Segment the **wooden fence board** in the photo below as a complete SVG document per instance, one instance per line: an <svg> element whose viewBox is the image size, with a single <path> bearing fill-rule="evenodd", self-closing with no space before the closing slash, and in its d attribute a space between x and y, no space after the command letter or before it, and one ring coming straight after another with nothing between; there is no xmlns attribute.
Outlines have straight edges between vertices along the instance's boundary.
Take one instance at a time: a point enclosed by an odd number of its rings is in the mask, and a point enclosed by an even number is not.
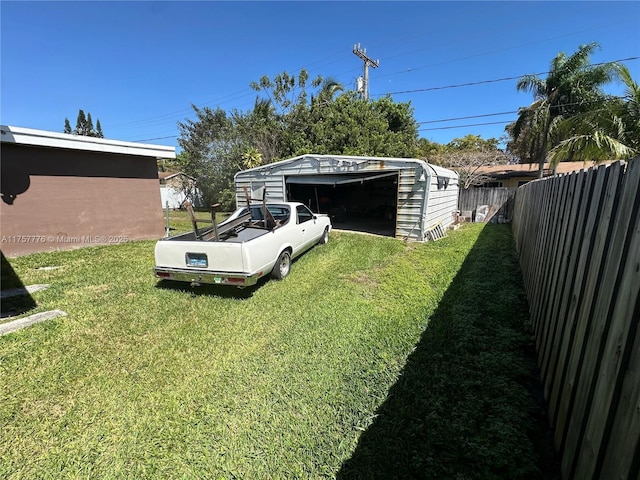
<svg viewBox="0 0 640 480"><path fill-rule="evenodd" d="M535 277L537 280L535 288L537 297L533 309L535 321L538 326L535 332L536 338L536 347L539 352L542 334L546 325L545 319L541 314L542 309L547 300L545 287L546 283L548 265L551 263L551 249L553 242L553 237L552 230L555 224L549 220L555 216L555 209L558 203L558 192L559 184L557 176L550 179L548 191L548 201L543 216L543 227L540 235L539 252Z"/></svg>
<svg viewBox="0 0 640 480"><path fill-rule="evenodd" d="M630 348L630 360L622 385L620 399L610 435L614 441L608 443L600 475L600 480L608 480L612 478L633 478L638 476L638 472L631 472L632 464L634 457L640 449L640 406L640 333L636 324L634 344ZM637 321L640 317L640 298L636 298L635 309L631 316Z"/></svg>
<svg viewBox="0 0 640 480"><path fill-rule="evenodd" d="M579 276L580 256L580 249L585 233L586 225L596 178L596 172L593 168L582 175L583 179L580 206L574 227L575 231L569 253L569 267L567 285L559 314L562 321L562 326L556 364L557 370L543 379L545 390L549 392L549 416L553 426L557 427L558 406L567 370L568 358L572 345L575 329L575 317L569 314L570 310L576 308L578 299L574 292L576 285L576 280Z"/></svg>
<svg viewBox="0 0 640 480"><path fill-rule="evenodd" d="M608 415L611 411L611 403L619 375L623 367L624 351L632 324L632 314L640 289L640 274L636 269L640 266L638 254L640 250L640 212L639 205L640 164L636 163L627 174L622 189L622 195L610 248L603 280L599 293L603 301L597 302L595 314L595 334L587 345L585 363L578 386L578 395L570 429L582 426L583 437L578 433L567 437L567 446L574 437L579 441L576 459L571 466L571 474L575 469L577 478L592 478ZM569 455L562 460L563 471L569 466ZM586 426L583 418L586 414ZM611 301L606 301L607 295ZM633 319L636 324L639 319Z"/></svg>
<svg viewBox="0 0 640 480"><path fill-rule="evenodd" d="M538 236L535 249L534 258L532 258L534 269L534 278L533 291L534 299L532 309L535 328L534 333L536 337L536 348L539 344L540 332L542 321L538 314L540 306L544 300L541 292L544 279L543 271L547 260L546 254L547 234L551 217L552 204L555 200L555 185L554 178L551 178L549 182L541 182L543 190L544 200L540 218L541 225L538 231Z"/></svg>
<svg viewBox="0 0 640 480"><path fill-rule="evenodd" d="M498 219L494 217L502 216L505 221L510 221L513 217L513 202L517 188L509 188L499 187L497 188L473 188L460 190L458 207L460 211L472 211L476 209L478 205L488 205L490 208L489 212L495 212L493 216L488 216L485 221L493 221Z"/></svg>
<svg viewBox="0 0 640 480"><path fill-rule="evenodd" d="M545 391L549 404L549 417L554 430L554 445L562 454L561 468L564 479L601 478L640 478L640 156L624 166L619 163L566 176L534 181L518 189L513 206L513 230L530 307L531 319Z"/></svg>
<svg viewBox="0 0 640 480"><path fill-rule="evenodd" d="M563 254L563 280L556 305L554 306L556 326L550 352L548 365L541 373L544 386L544 395L546 399L550 399L550 387L554 384L557 371L557 363L566 330L566 311L568 307L569 292L573 289L573 285L577 255L575 253L578 235L579 213L583 204L583 194L586 189L585 185L590 177L590 175L581 170L575 177L574 195L571 207L571 212L568 222L567 236L565 240L566 245ZM553 423L556 410L550 410L550 419Z"/></svg>
<svg viewBox="0 0 640 480"><path fill-rule="evenodd" d="M576 189L578 174L572 171L567 182L567 194L564 200L565 206L562 223L563 227L560 234L559 243L560 247L556 254L557 259L556 268L553 275L551 288L552 296L548 302L549 308L548 312L551 329L549 333L549 337L542 352L541 371L542 378L547 377L550 358L553 347L558 344L553 341L557 338L558 325L561 321L558 317L558 312L566 281L568 263L567 259L571 242L571 236L575 230L573 227L578 206L578 193Z"/></svg>
<svg viewBox="0 0 640 480"><path fill-rule="evenodd" d="M531 202L528 205L528 209L521 213L526 216L528 220L528 225L526 237L527 247L525 250L525 254L527 262L526 269L529 274L526 276L528 297L531 299L530 304L530 310L535 301L535 282L536 278L533 273L537 265L536 261L539 250L538 243L540 240L540 236L539 232L542 227L541 215L542 209L540 204L537 208L532 208ZM539 203L544 204L545 191L548 184L541 181L533 181L531 191L531 200L535 197L544 199ZM537 327L536 319L532 316L531 320L533 325L534 333Z"/></svg>
<svg viewBox="0 0 640 480"><path fill-rule="evenodd" d="M558 267L561 262L561 256L559 253L563 250L561 242L565 228L566 216L566 210L568 203L568 189L570 185L570 181L565 181L565 176L556 178L559 184L559 193L553 214L555 221L551 222L553 227L550 233L551 238L549 243L551 247L547 254L549 258L547 270L545 272L545 299L542 303L540 311L540 316L545 320L541 334L540 343L538 350L539 354L539 365L545 365L544 357L549 341L549 336L555 325L552 322L553 317L550 309L554 296L554 289L557 288L557 271Z"/></svg>
<svg viewBox="0 0 640 480"><path fill-rule="evenodd" d="M608 246L603 277L598 289L598 296L593 299L596 305L581 308L579 313L589 312L593 307L593 314L578 319L575 340L570 354L566 380L563 386L563 396L559 408L567 414L557 418L566 420L566 424L556 423L556 445L564 445L562 468L567 474L573 471L574 462L584 431L584 420L591 401L593 378L597 371L601 358L602 347L609 325L610 317L607 313L615 293L615 286L625 249L625 241L632 211L632 198L628 195L622 197L614 222L614 232ZM623 187L627 185L629 179L627 174ZM557 443L561 436L565 438L564 442Z"/></svg>
<svg viewBox="0 0 640 480"><path fill-rule="evenodd" d="M535 182L532 183L527 189L519 189L516 195L513 226L516 233L516 247L519 253L521 268L522 272L530 272L529 261L531 251L530 242L535 227L534 212L526 212L526 207L530 205L530 200L535 190ZM523 282L527 291L530 292L530 275L523 275Z"/></svg>
<svg viewBox="0 0 640 480"><path fill-rule="evenodd" d="M575 299L568 312L568 318L574 327L572 334L569 338L570 346L566 366L566 374L564 383L560 385L562 391L559 401L555 426L554 443L557 449L564 448L564 441L567 427L573 414L573 407L576 397L576 380L581 370L584 357L584 345L588 338L588 326L585 318L580 317L579 313L583 301L589 302L593 299L584 299L584 286L587 279L594 271L594 267L590 261L592 255L595 225L598 220L600 202L604 192L604 186L608 170L606 166L596 169L596 176L591 200L589 206L586 224L582 238L578 260L574 288L570 296Z"/></svg>
<svg viewBox="0 0 640 480"><path fill-rule="evenodd" d="M600 270L602 270L602 255L606 248L606 244L609 240L610 226L612 216L615 208L621 175L621 168L620 164L614 164L609 171L608 180L604 190L605 199L597 213L597 218L599 218L598 227L595 233L595 241L592 248L593 252L589 263L593 265L600 265ZM591 275L591 280L587 285L582 297L588 301L578 301L581 307L592 304L588 300L593 298L596 293L597 285L599 281L599 276ZM549 371L543 361L542 371L545 376ZM554 342L549 351L553 348L557 348L558 343ZM583 318L586 314L580 313L577 318ZM565 291L561 290L558 296L563 295ZM554 332L553 336L557 337L561 336ZM593 268L589 271L593 272Z"/></svg>

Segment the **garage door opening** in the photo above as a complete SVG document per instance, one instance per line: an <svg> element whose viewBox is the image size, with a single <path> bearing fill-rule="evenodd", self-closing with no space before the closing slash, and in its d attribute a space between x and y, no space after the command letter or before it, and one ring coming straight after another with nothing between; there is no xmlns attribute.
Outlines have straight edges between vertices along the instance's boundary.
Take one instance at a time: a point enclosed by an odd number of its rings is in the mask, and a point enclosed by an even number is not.
<svg viewBox="0 0 640 480"><path fill-rule="evenodd" d="M314 211L330 215L334 228L371 233L395 237L398 188L398 171L381 173L353 174L299 175L286 177L287 197L290 201L298 201L308 206Z"/></svg>

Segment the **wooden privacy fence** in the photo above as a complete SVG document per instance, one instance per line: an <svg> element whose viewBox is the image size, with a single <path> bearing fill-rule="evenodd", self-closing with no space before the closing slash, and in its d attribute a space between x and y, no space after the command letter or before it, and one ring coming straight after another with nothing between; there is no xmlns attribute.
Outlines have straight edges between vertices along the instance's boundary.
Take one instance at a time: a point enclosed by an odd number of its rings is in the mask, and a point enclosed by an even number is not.
<svg viewBox="0 0 640 480"><path fill-rule="evenodd" d="M483 205L489 206L489 212L485 220L486 222L493 221L498 221L501 223L511 221L513 214L513 201L517 188L511 188L497 187L495 188L478 188L462 189L459 193L459 205L458 209L462 212L467 211L473 212L478 206Z"/></svg>
<svg viewBox="0 0 640 480"><path fill-rule="evenodd" d="M529 302L532 323L549 416L554 432L554 446L562 455L561 468L564 479L637 479L640 473L640 333L638 329L640 312L640 156L625 165L621 163L531 182L519 188L515 200L513 227Z"/></svg>

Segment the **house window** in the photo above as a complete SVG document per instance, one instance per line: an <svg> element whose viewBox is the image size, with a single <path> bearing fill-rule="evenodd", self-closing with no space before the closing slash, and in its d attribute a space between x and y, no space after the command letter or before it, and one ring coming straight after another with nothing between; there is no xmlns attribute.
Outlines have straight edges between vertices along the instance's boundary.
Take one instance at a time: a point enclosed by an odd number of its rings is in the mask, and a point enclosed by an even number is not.
<svg viewBox="0 0 640 480"><path fill-rule="evenodd" d="M501 181L495 181L493 182L488 182L484 183L483 187L488 188L494 188L501 187L503 186Z"/></svg>

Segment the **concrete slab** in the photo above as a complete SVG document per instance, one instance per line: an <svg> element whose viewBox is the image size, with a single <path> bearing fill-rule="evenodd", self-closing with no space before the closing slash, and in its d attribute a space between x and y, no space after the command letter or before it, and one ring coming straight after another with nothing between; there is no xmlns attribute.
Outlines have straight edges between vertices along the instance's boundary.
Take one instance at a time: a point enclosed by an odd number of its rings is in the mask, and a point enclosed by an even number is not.
<svg viewBox="0 0 640 480"><path fill-rule="evenodd" d="M13 332L31 325L62 316L67 316L67 313L61 310L55 310L35 314L9 322L0 325L0 336L6 334Z"/></svg>

